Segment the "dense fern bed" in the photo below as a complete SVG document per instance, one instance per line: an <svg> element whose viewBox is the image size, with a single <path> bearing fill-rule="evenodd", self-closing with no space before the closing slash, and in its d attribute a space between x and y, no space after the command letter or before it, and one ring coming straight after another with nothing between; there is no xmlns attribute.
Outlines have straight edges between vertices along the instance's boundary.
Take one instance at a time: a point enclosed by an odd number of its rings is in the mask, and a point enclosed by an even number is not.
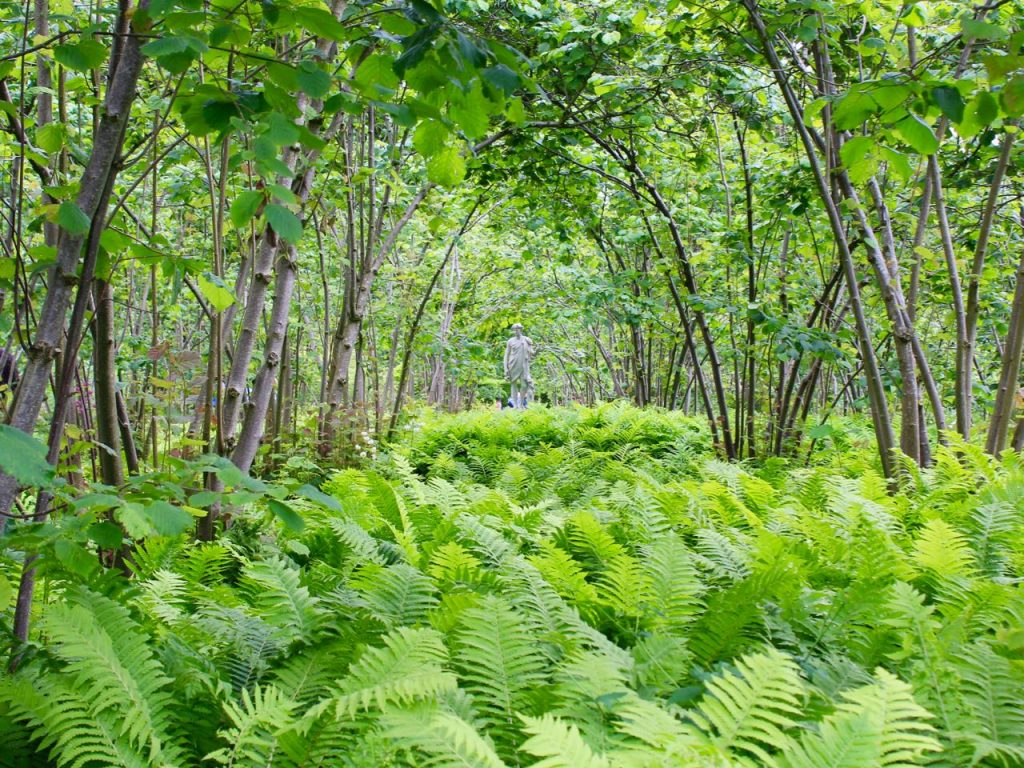
<svg viewBox="0 0 1024 768"><path fill-rule="evenodd" d="M998 463L967 447L939 452L935 468L910 476L904 492L888 494L869 447L834 446L817 466L731 465L715 460L701 425L677 415L619 407L435 416L368 468L340 470L289 504L303 519L287 528L256 499L221 540L199 546L184 537L150 537L139 548L134 579L99 573L82 583L50 571L22 667L0 681L0 766L445 766L581 768L766 765L808 768L905 765L1024 766L1024 604L1019 578L1024 565L1021 467Z"/></svg>

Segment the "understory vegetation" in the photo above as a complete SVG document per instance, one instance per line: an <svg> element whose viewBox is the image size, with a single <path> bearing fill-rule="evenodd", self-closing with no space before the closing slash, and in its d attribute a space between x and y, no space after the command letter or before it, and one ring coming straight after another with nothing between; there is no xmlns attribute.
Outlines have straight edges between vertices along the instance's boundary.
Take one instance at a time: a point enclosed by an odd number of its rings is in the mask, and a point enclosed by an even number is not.
<svg viewBox="0 0 1024 768"><path fill-rule="evenodd" d="M721 461L711 450L706 423L675 413L610 404L602 407L431 415L371 463L321 474L311 465L295 465L267 483L224 472L225 496L234 502L234 523L218 541L195 544L190 533L143 535L129 558L130 575L72 556L67 529L42 559L33 639L21 649L17 672L0 680L0 766L442 766L588 768L627 766L1015 766L1024 764L1024 599L1019 582L1024 566L1024 468L1015 453L1000 461L969 445L938 448L932 468L906 467L913 479L894 494L882 476L876 453L855 422L836 431L810 465L778 458L747 466ZM95 526L104 519L95 495L65 525ZM16 577L18 563L5 559L3 584ZM128 520L129 497L116 514Z"/></svg>

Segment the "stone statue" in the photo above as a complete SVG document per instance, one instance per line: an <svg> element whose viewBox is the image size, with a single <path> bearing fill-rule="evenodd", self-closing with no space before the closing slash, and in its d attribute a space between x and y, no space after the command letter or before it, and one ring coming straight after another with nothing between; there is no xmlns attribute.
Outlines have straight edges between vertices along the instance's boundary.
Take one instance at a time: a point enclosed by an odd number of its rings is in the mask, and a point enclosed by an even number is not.
<svg viewBox="0 0 1024 768"><path fill-rule="evenodd" d="M511 385L511 406L518 409L526 407L532 384L530 373L530 364L533 351L532 340L523 334L523 324L517 323L512 326L514 336L507 341L504 357L504 375Z"/></svg>

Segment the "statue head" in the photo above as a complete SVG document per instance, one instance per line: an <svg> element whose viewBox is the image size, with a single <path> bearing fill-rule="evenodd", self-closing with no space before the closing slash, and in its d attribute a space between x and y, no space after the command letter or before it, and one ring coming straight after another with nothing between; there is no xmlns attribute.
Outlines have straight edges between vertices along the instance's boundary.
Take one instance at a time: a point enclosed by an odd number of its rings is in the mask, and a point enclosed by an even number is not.
<svg viewBox="0 0 1024 768"><path fill-rule="evenodd" d="M517 337L522 336L523 329L523 325L520 323L516 323L512 325L512 330Z"/></svg>

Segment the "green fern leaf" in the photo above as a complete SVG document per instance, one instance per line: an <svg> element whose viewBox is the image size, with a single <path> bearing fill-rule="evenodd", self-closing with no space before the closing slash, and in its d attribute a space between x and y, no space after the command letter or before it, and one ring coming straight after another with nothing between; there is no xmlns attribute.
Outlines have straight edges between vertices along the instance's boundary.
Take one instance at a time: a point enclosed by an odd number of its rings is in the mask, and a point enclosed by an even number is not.
<svg viewBox="0 0 1024 768"><path fill-rule="evenodd" d="M537 639L522 615L514 611L500 598L488 595L476 607L468 609L463 615L460 631L456 635L456 660L460 677L466 689L472 693L484 718L494 726L496 740L504 735L517 713L530 707L530 694L545 681L545 661L537 646Z"/></svg>
<svg viewBox="0 0 1024 768"><path fill-rule="evenodd" d="M382 710L390 703L408 702L435 696L454 689L457 684L456 677L443 668L448 658L441 634L431 629L414 629L399 627L384 637L384 646L366 648L360 658L353 664L335 696L334 703L339 717L351 717L356 711L369 709L372 705Z"/></svg>
<svg viewBox="0 0 1024 768"><path fill-rule="evenodd" d="M532 736L521 746L521 750L542 759L531 764L533 768L610 768L610 764L604 756L597 753L585 742L577 727L549 714L537 718L522 716L526 732Z"/></svg>
<svg viewBox="0 0 1024 768"><path fill-rule="evenodd" d="M787 743L785 731L795 725L800 715L800 703L805 691L797 667L791 658L774 649L769 649L762 653L747 655L736 661L736 672L728 671L708 684L706 693L693 717L719 748L726 750L736 749L753 754L766 763L771 761L768 749L779 749Z"/></svg>

